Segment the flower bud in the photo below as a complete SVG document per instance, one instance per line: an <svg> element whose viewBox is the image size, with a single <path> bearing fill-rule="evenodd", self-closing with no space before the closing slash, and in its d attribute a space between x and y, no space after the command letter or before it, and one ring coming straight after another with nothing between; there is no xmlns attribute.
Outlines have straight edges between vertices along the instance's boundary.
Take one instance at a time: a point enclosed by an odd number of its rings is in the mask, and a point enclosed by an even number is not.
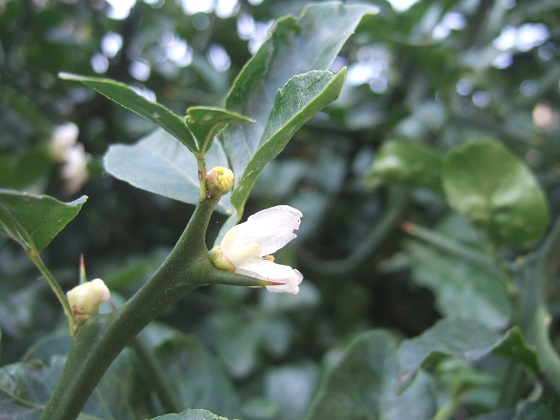
<svg viewBox="0 0 560 420"><path fill-rule="evenodd" d="M92 315L96 314L101 303L110 299L110 292L102 279L95 279L94 280L81 284L66 293L73 313L79 323L83 323Z"/></svg>
<svg viewBox="0 0 560 420"><path fill-rule="evenodd" d="M234 182L234 176L233 172L229 169L224 167L218 166L209 171L206 177L206 190L210 193L212 197L219 197L226 194L230 191L233 186Z"/></svg>

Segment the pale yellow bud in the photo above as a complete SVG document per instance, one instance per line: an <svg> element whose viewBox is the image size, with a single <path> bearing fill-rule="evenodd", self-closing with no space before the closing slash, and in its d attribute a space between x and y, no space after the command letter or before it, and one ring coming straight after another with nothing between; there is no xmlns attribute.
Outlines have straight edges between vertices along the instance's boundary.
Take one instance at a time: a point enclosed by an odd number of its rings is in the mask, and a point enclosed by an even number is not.
<svg viewBox="0 0 560 420"><path fill-rule="evenodd" d="M91 315L96 314L101 303L110 299L110 292L102 279L94 279L94 280L81 284L66 293L74 315L77 317L88 319Z"/></svg>
<svg viewBox="0 0 560 420"><path fill-rule="evenodd" d="M209 193L214 197L219 197L229 192L233 186L234 182L234 176L233 172L229 169L221 166L218 166L209 171L206 177L206 188Z"/></svg>

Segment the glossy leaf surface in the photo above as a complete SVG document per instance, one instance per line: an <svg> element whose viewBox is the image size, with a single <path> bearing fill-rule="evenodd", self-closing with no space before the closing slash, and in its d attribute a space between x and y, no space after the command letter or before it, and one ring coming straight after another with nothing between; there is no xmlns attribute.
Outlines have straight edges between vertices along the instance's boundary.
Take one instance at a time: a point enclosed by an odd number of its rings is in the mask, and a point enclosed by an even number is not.
<svg viewBox="0 0 560 420"><path fill-rule="evenodd" d="M42 195L38 196L9 190L0 190L0 224L3 233L20 244L27 251L37 253L44 249L52 240L79 212L88 197L84 196L70 203L63 203L50 196Z"/></svg>
<svg viewBox="0 0 560 420"><path fill-rule="evenodd" d="M113 176L141 189L183 202L195 205L199 199L199 184L196 157L163 130L159 129L132 145L117 144L110 147L104 158L105 169ZM215 143L206 156L207 167L220 166L227 166L227 159L219 143ZM221 200L216 210L225 214L232 214L233 210L229 201L229 195L225 195Z"/></svg>
<svg viewBox="0 0 560 420"><path fill-rule="evenodd" d="M455 149L445 158L443 166L443 185L448 204L477 227L487 231L490 241L497 246L531 246L541 238L548 224L548 209L546 200L542 190L524 163L497 141L478 141L469 143Z"/></svg>
<svg viewBox="0 0 560 420"><path fill-rule="evenodd" d="M255 124L244 126L230 126L224 131L223 142L233 167L234 172L239 181L232 195L232 202L240 214L256 177L266 163L278 154L301 125L338 96L344 76L343 72L336 75L324 71L329 68L347 39L354 31L364 14L376 12L377 8L369 5L348 5L326 2L307 7L300 18L286 17L277 22L269 38L246 65L237 78L226 100L226 108L255 120ZM322 72L304 74L316 69Z"/></svg>

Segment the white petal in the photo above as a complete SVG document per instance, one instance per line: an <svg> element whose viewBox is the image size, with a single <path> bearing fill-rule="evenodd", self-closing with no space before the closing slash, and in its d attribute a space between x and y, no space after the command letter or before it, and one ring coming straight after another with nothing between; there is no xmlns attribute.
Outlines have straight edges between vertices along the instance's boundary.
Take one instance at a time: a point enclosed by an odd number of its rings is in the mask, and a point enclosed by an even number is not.
<svg viewBox="0 0 560 420"><path fill-rule="evenodd" d="M293 269L289 266L277 264L267 260L257 259L253 259L235 268L235 272L244 275L274 282L283 283L280 285L270 286L266 286L268 290L272 292L297 293L299 292L299 285L303 278L302 274L297 270Z"/></svg>
<svg viewBox="0 0 560 420"><path fill-rule="evenodd" d="M260 244L260 251L258 256L263 256L271 254L284 246L297 236L292 232L299 228L302 213L298 210L290 206L282 205L263 210L249 217L246 222L236 226L226 233L221 244L223 250L226 255L232 250L239 248L244 248L251 244L257 243ZM254 248L254 244L249 246Z"/></svg>

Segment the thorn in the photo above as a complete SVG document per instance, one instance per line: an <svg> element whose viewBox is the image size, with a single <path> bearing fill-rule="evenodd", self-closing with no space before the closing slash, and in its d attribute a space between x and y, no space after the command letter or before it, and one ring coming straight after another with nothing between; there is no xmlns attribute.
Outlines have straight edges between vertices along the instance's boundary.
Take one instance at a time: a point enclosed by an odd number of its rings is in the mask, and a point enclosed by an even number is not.
<svg viewBox="0 0 560 420"><path fill-rule="evenodd" d="M79 283L82 284L83 284L88 281L87 280L85 265L84 256L85 255L81 254L80 259L79 268L80 274Z"/></svg>

